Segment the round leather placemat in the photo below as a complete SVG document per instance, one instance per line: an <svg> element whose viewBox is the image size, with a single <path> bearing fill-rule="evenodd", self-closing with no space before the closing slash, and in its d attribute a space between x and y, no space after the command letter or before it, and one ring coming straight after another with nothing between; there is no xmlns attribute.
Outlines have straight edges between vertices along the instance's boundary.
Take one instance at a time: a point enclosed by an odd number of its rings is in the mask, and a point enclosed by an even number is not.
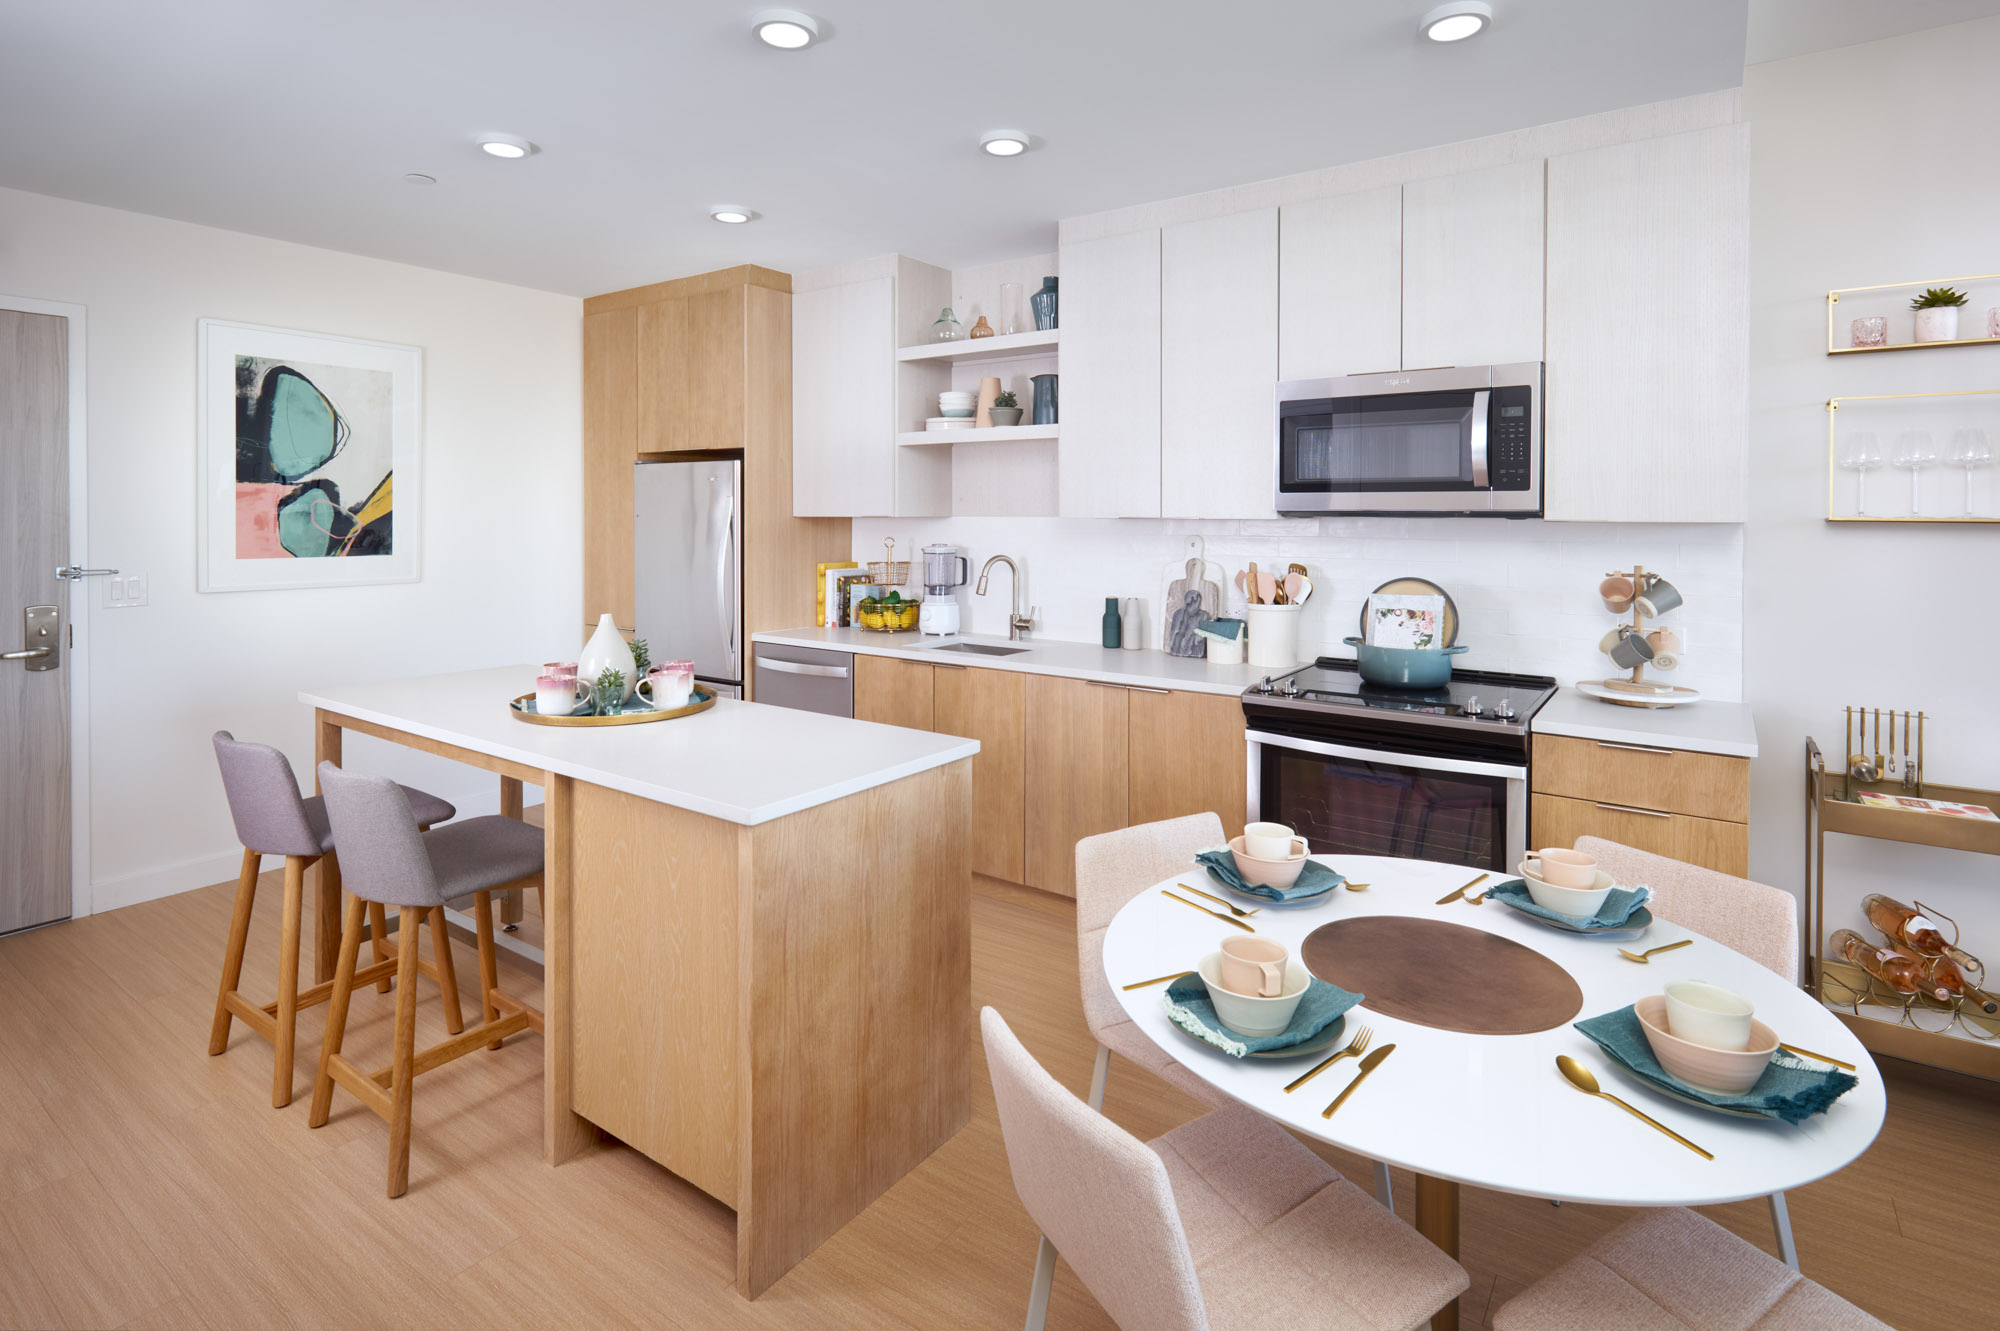
<svg viewBox="0 0 2000 1331"><path fill-rule="evenodd" d="M1394 916L1371 916L1331 922L1311 932L1301 945L1300 958L1314 976L1364 996L1368 1010L1434 1028L1476 1034L1509 1035L1539 1032L1568 1023L1581 1009L1583 998L1579 985L1559 964L1520 943L1474 928L1437 920Z"/></svg>

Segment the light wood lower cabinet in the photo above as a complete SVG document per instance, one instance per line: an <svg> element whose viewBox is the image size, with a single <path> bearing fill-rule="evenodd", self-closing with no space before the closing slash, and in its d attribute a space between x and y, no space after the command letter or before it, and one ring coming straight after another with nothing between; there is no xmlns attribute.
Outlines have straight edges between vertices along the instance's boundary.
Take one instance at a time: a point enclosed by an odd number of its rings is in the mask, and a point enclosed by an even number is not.
<svg viewBox="0 0 2000 1331"><path fill-rule="evenodd" d="M943 665L932 667L933 731L978 740L982 748L973 760L972 869L976 873L1020 883L1025 879L1025 758L1026 676L1010 672Z"/></svg>
<svg viewBox="0 0 2000 1331"><path fill-rule="evenodd" d="M1078 839L1129 825L1129 691L1088 681L1035 675L1026 677L1026 884L1074 898L1074 848Z"/></svg>
<svg viewBox="0 0 2000 1331"><path fill-rule="evenodd" d="M1229 837L1242 833L1247 807L1247 748L1245 719L1240 701L1236 696L1129 689L1129 822L1134 825L1209 811L1219 813Z"/></svg>
<svg viewBox="0 0 2000 1331"><path fill-rule="evenodd" d="M1571 846L1579 835L1594 836L1742 877L1748 869L1749 759L1666 747L1537 734L1533 740L1530 846Z"/></svg>
<svg viewBox="0 0 2000 1331"><path fill-rule="evenodd" d="M926 663L893 658L857 654L854 659L854 715L856 719L927 731L933 730L933 667Z"/></svg>
<svg viewBox="0 0 2000 1331"><path fill-rule="evenodd" d="M1748 875L1748 824L1535 793L1531 800L1532 844L1538 846L1571 846L1578 836L1589 835L1740 877Z"/></svg>

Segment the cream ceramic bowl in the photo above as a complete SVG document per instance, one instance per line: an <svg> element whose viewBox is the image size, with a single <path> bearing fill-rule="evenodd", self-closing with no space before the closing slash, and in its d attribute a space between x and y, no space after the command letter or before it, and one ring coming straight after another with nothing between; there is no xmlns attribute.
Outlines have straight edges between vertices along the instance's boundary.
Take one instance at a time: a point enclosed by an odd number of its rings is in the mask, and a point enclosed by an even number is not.
<svg viewBox="0 0 2000 1331"><path fill-rule="evenodd" d="M1244 838L1238 835L1228 842L1238 870L1247 883L1282 889L1292 886L1302 873L1307 857L1302 853L1292 858L1281 860L1264 859L1251 856L1244 850Z"/></svg>
<svg viewBox="0 0 2000 1331"><path fill-rule="evenodd" d="M1229 1029L1245 1036L1258 1037L1278 1034L1289 1026L1310 983L1310 974L1296 955L1288 961L1283 994L1276 997L1258 997L1239 994L1222 987L1220 966L1220 951L1206 955L1199 963L1198 972L1206 985L1218 1018Z"/></svg>
<svg viewBox="0 0 2000 1331"><path fill-rule="evenodd" d="M1523 861L1517 868L1534 902L1545 909L1577 918L1587 918L1595 915L1615 885L1615 881L1608 872L1597 870L1594 887L1588 888L1561 887L1547 882L1538 875L1539 860L1531 858Z"/></svg>
<svg viewBox="0 0 2000 1331"><path fill-rule="evenodd" d="M1754 1007L1750 1001L1735 992L1702 980L1682 979L1666 983L1663 993L1665 1028L1677 1038L1700 1046L1727 1051L1741 1051L1751 1044Z"/></svg>
<svg viewBox="0 0 2000 1331"><path fill-rule="evenodd" d="M1675 1037L1667 1030L1666 997L1654 995L1639 999L1634 1008L1653 1053L1667 1073L1688 1085L1720 1094L1743 1094L1755 1085L1779 1046L1775 1033L1765 1024L1752 1020L1749 1047L1739 1050L1716 1049Z"/></svg>

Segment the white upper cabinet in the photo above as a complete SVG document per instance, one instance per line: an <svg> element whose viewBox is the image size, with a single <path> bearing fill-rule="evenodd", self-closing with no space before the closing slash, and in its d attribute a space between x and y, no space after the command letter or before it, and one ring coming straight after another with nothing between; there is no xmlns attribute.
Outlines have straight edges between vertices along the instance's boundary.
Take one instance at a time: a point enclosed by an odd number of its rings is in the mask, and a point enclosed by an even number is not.
<svg viewBox="0 0 2000 1331"><path fill-rule="evenodd" d="M1744 522L1747 440L1749 130L1732 125L1553 157L1548 164L1548 291L1545 515L1551 519L1613 521Z"/></svg>
<svg viewBox="0 0 2000 1331"><path fill-rule="evenodd" d="M887 515L894 493L894 432L896 360L894 279L886 276L795 293L793 297L793 510L796 516Z"/></svg>
<svg viewBox="0 0 2000 1331"><path fill-rule="evenodd" d="M1408 183L1402 189L1402 369L1543 361L1545 199L1543 162L1538 159Z"/></svg>
<svg viewBox="0 0 2000 1331"><path fill-rule="evenodd" d="M1167 517L1240 518L1273 517L1273 468L1278 350L1278 209L1269 208L1167 226L1162 233L1160 510Z"/></svg>
<svg viewBox="0 0 2000 1331"><path fill-rule="evenodd" d="M1396 369L1401 366L1402 191L1397 185L1379 189L1286 205L1280 210L1278 379L1312 379Z"/></svg>
<svg viewBox="0 0 2000 1331"><path fill-rule="evenodd" d="M1148 229L1063 246L1060 253L1061 288L1059 312L1062 354L1058 510L1065 517L1155 517L1161 514L1162 325L1161 232Z"/></svg>

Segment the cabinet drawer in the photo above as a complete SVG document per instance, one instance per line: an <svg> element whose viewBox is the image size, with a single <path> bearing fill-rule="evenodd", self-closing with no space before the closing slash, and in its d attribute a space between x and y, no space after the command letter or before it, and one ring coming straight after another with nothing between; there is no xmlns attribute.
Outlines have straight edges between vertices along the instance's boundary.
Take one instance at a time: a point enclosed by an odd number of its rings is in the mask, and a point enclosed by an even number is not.
<svg viewBox="0 0 2000 1331"><path fill-rule="evenodd" d="M1706 753L1570 737L1537 735L1533 742L1532 786L1533 792L1747 824L1749 767L1748 759Z"/></svg>
<svg viewBox="0 0 2000 1331"><path fill-rule="evenodd" d="M1537 794L1531 799L1530 847L1569 847L1581 836L1593 836L1740 877L1748 875L1748 829L1746 823L1618 807L1613 803Z"/></svg>

